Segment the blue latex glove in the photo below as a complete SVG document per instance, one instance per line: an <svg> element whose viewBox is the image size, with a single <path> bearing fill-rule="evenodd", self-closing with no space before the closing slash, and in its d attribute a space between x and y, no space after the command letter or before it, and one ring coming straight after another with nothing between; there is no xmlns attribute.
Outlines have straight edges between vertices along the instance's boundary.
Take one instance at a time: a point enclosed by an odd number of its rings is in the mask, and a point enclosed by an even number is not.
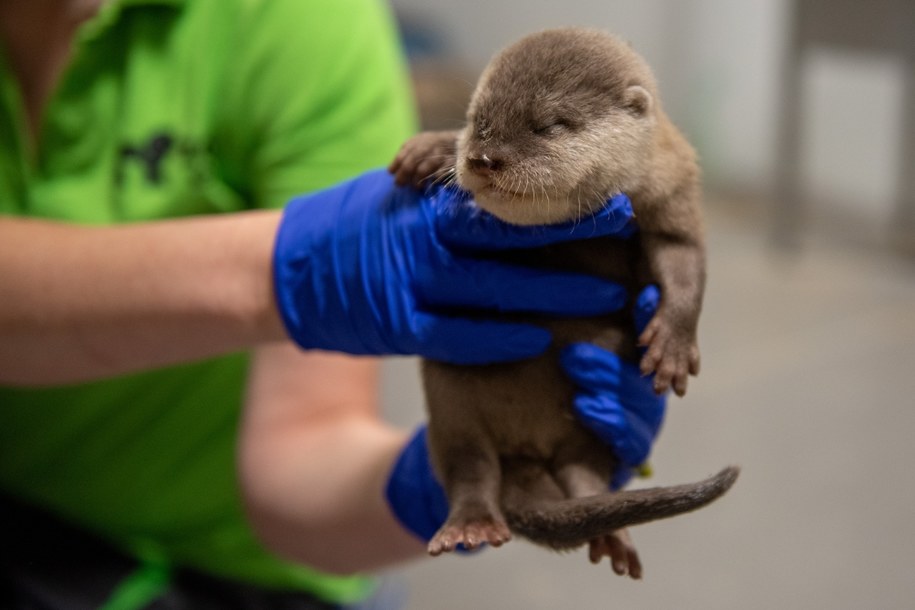
<svg viewBox="0 0 915 610"><path fill-rule="evenodd" d="M574 400L574 408L579 419L611 448L618 462L610 484L613 489L621 489L631 478L634 470L645 463L662 423L666 407L666 396L659 396L654 393L652 376L642 376L637 364L625 361L615 354L591 344L580 343L568 346L561 354L560 360L565 372L579 388ZM638 333L642 331L657 310L661 292L654 286L649 286L640 293L635 304L634 316Z"/></svg>
<svg viewBox="0 0 915 610"><path fill-rule="evenodd" d="M623 288L595 277L512 266L481 258L485 253L501 249L534 247L562 241L628 233L632 210L626 195L616 196L592 218L571 223L539 227L512 227L473 206L458 190L440 188L424 194L409 187L395 187L392 176L380 169L316 194L296 198L288 204L278 231L274 255L274 281L278 308L290 337L301 347L359 354L413 354L458 364L477 364L520 359L543 352L551 340L547 330L533 325L502 322L458 315L459 311L533 312L566 316L592 315L619 309L626 302Z"/></svg>

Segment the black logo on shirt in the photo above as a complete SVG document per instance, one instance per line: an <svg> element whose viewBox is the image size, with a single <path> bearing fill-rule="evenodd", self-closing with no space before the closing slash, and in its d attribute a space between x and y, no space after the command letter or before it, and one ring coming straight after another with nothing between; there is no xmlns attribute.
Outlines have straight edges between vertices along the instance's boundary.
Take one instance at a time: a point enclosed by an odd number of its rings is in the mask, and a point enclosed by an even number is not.
<svg viewBox="0 0 915 610"><path fill-rule="evenodd" d="M165 132L152 135L147 142L141 146L127 145L122 145L119 151L119 159L117 177L118 184L123 181L123 168L126 163L131 160L137 161L143 166L145 179L152 185L159 185L162 181L161 163L165 156L174 146L174 138Z"/></svg>

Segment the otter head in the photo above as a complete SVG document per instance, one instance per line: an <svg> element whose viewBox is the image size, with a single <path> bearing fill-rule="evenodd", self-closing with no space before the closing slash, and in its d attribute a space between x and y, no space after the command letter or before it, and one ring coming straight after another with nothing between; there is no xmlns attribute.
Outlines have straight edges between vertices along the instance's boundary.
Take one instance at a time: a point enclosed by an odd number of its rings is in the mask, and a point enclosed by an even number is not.
<svg viewBox="0 0 915 610"><path fill-rule="evenodd" d="M552 223L585 216L602 205L609 196L636 187L650 155L657 107L656 86L649 67L627 44L601 32L566 27L527 36L496 55L482 75L468 108L467 123L458 140L456 171L458 185L473 193L478 205L506 222L521 225Z"/></svg>

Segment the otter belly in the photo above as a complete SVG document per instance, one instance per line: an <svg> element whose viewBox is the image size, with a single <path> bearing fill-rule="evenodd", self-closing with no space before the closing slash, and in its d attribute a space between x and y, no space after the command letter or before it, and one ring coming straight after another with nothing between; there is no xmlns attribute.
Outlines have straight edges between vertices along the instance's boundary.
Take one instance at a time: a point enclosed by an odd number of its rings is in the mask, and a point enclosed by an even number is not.
<svg viewBox="0 0 915 610"><path fill-rule="evenodd" d="M579 428L571 409L574 388L561 372L555 350L551 350L543 356L517 363L479 366L456 366L432 362L424 363L423 374L430 411L430 425L451 421L449 428L466 430L471 424L474 428L474 434L494 446L501 457L517 456L548 459L559 445Z"/></svg>

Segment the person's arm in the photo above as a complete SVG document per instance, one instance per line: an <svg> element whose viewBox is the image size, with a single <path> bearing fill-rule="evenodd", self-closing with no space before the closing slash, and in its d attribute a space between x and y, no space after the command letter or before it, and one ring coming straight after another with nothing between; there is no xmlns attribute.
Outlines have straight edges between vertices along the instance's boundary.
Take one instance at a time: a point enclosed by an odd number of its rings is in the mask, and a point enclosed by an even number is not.
<svg viewBox="0 0 915 610"><path fill-rule="evenodd" d="M259 348L252 366L239 454L242 489L251 522L264 543L275 552L293 560L330 573L346 574L374 569L423 554L424 545L397 523L384 497L384 487L394 463L407 441L407 434L387 426L377 418L377 366L374 361L318 352L303 353L286 344Z"/></svg>
<svg viewBox="0 0 915 610"><path fill-rule="evenodd" d="M217 355L285 336L273 299L270 258L280 211L268 211L165 221L113 227L86 227L47 221L0 217L0 383L10 385L51 385L89 380Z"/></svg>
<svg viewBox="0 0 915 610"><path fill-rule="evenodd" d="M461 364L507 361L532 356L548 348L549 332L533 325L456 315L456 309L496 312L523 311L567 316L600 314L618 309L626 302L623 287L599 278L502 264L467 253L537 245L619 232L632 215L628 199L618 196L593 217L593 222L525 228L511 227L473 209L457 193L443 192L425 195L407 188L395 188L390 174L376 170L321 192L292 199L282 215L269 211L101 228L76 227L35 220L0 220L0 384L47 385L84 381L217 355L289 336L299 347L366 355L411 354Z"/></svg>

